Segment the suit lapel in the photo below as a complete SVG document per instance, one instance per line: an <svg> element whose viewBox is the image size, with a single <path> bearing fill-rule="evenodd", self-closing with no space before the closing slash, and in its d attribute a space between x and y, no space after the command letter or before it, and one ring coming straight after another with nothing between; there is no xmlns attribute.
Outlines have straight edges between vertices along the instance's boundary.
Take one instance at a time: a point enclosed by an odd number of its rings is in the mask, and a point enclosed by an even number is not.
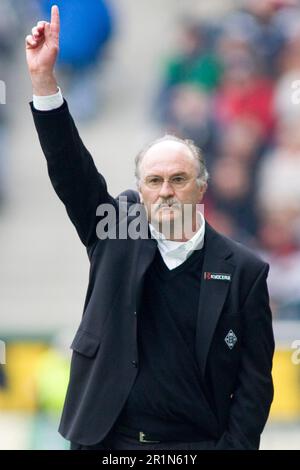
<svg viewBox="0 0 300 470"><path fill-rule="evenodd" d="M201 279L199 303L196 333L196 354L199 366L204 377L208 353L210 346L230 285L230 281L216 280L204 280L204 272L217 273L225 273L231 275L231 280L234 270L234 265L225 259L231 257L231 252L222 237L206 222L206 233L205 237L203 269L201 275Z"/></svg>

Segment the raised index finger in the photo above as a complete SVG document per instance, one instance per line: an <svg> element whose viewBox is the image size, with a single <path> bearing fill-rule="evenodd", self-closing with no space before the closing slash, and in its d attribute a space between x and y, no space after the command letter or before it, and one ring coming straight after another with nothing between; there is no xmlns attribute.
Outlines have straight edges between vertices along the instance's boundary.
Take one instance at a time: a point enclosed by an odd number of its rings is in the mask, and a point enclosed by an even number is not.
<svg viewBox="0 0 300 470"><path fill-rule="evenodd" d="M58 36L60 31L60 22L59 9L57 5L53 5L51 9L51 22L50 26L51 32Z"/></svg>

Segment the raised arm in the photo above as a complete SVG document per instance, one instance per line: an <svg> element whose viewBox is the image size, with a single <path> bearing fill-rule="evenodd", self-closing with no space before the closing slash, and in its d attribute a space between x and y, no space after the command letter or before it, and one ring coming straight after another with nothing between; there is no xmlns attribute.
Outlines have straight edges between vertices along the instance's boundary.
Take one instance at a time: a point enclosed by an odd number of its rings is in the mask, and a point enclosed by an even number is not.
<svg viewBox="0 0 300 470"><path fill-rule="evenodd" d="M51 22L39 21L36 26L32 28L32 34L26 37L26 55L28 67L33 87L34 94L40 96L45 96L55 94L57 91L57 84L54 73L54 69L59 50L60 20L58 6L53 6L51 12Z"/></svg>
<svg viewBox="0 0 300 470"><path fill-rule="evenodd" d="M47 161L48 171L52 184L57 194L64 204L71 220L74 224L81 240L89 248L96 240L96 210L100 203L111 203L116 207L116 201L108 194L105 179L97 170L90 154L81 140L73 120L68 110L67 102L61 106L50 111L39 111L31 104L35 124L41 145ZM53 6L51 12L51 22L39 21L32 30L32 34L26 37L26 57L33 88L34 96L50 96L56 94L58 90L54 69L59 49L59 36L60 30L59 11L57 6Z"/></svg>

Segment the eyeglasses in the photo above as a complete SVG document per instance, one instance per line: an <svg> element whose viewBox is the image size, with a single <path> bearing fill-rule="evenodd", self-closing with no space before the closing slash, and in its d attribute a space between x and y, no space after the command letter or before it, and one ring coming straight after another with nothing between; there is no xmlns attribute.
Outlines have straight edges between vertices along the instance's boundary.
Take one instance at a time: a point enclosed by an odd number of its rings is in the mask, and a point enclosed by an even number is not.
<svg viewBox="0 0 300 470"><path fill-rule="evenodd" d="M167 179L157 176L152 176L146 177L143 181L146 186L150 189L151 189L155 190L160 189L165 181L172 186L173 189L181 189L185 187L191 180L198 179L195 177L189 177L177 175Z"/></svg>

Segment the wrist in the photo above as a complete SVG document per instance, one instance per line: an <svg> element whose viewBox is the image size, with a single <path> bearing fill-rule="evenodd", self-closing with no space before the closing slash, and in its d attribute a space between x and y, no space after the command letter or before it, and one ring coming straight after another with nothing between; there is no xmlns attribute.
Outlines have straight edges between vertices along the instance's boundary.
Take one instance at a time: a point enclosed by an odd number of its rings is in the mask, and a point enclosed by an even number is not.
<svg viewBox="0 0 300 470"><path fill-rule="evenodd" d="M37 96L47 96L55 94L58 92L58 87L56 79L52 74L48 75L42 74L33 74L32 73L31 78L33 89L33 94Z"/></svg>

